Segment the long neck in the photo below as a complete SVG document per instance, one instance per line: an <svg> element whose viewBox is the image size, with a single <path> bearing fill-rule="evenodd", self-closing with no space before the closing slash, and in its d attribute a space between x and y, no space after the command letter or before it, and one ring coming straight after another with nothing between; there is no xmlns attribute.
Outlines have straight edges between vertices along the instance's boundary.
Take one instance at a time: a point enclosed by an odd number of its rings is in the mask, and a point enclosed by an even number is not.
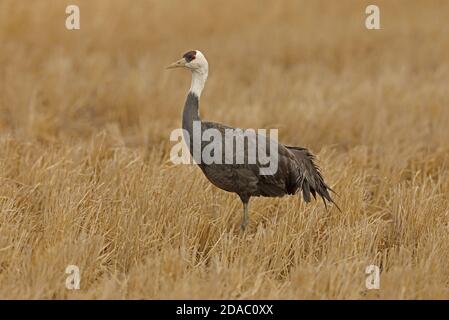
<svg viewBox="0 0 449 320"><path fill-rule="evenodd" d="M185 102L183 113L183 121L182 119L183 128L189 132L190 136L192 136L193 130L193 122L201 120L199 116L199 100L207 78L207 72L203 72L193 71L192 74L192 80L190 89Z"/></svg>

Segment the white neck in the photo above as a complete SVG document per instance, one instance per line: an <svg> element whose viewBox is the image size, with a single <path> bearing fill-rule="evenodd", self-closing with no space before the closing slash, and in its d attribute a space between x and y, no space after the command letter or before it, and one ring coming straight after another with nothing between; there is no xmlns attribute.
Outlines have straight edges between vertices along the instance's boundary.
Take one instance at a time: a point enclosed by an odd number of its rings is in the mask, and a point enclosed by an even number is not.
<svg viewBox="0 0 449 320"><path fill-rule="evenodd" d="M200 97L206 81L208 76L208 75L207 71L201 70L193 70L192 73L192 77L191 86L189 92L193 93L194 94L199 98Z"/></svg>

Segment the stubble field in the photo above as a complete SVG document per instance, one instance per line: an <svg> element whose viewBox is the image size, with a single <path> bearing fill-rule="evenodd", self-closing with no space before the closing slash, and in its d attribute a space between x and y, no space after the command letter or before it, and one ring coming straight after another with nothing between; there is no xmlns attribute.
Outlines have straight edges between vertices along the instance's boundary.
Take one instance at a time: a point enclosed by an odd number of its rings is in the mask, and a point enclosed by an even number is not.
<svg viewBox="0 0 449 320"><path fill-rule="evenodd" d="M449 45L449 1L375 1L381 10L381 30L365 29L365 1L151 1L136 0L52 1L0 0L0 298L120 299L124 298L171 299L350 299L378 298L395 299L449 298ZM174 165L169 161L171 131L181 126L181 112L191 75L183 70L165 71L164 67L192 48L201 50L209 60L210 76L201 100L201 118L244 128L277 128L282 143L307 147L316 154L326 180L339 194L336 200L343 212L332 208L327 212L320 201L305 205L298 196L250 200L250 223L245 235L239 231L242 206L237 196L212 187L196 166ZM81 30L69 31L65 29L65 7L76 2L81 10ZM67 265L77 265L81 273L80 290L68 290L65 285ZM370 265L380 266L380 290L367 290L365 268Z"/></svg>

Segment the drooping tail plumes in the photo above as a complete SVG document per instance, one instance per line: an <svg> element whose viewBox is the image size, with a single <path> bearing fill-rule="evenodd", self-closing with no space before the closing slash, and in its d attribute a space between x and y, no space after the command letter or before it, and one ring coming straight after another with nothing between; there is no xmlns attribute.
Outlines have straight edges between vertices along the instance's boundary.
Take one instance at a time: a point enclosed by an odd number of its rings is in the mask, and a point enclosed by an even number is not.
<svg viewBox="0 0 449 320"><path fill-rule="evenodd" d="M325 182L319 168L316 164L314 155L310 153L306 148L286 146L295 156L299 169L299 176L297 182L298 189L302 191L303 198L307 202L311 202L311 193L315 200L317 194L321 197L327 209L327 201L334 204L341 212L341 210L329 194L329 191L334 192Z"/></svg>

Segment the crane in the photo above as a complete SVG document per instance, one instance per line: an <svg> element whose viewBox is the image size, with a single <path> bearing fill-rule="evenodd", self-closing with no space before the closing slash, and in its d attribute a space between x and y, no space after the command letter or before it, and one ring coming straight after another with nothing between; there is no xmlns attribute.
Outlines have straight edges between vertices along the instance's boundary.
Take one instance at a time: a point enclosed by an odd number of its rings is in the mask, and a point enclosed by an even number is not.
<svg viewBox="0 0 449 320"><path fill-rule="evenodd" d="M209 66L204 54L198 50L193 50L184 54L181 59L169 65L166 69L185 68L191 71L192 78L190 88L184 106L182 118L182 127L185 133L184 138L195 161L209 181L217 187L223 190L236 193L240 198L243 204L243 216L240 228L244 231L249 222L248 211L248 205L251 197L281 197L287 194L291 195L301 192L305 202L311 202L311 195L316 199L317 194L321 197L327 209L327 202L334 204L340 210L328 192L333 191L325 182L319 168L316 163L315 157L308 149L301 147L286 146L259 134L244 136L247 140L243 150L237 150L230 155L226 153L227 149L221 146L230 142L226 131L239 129L218 123L201 120L199 113L199 100L207 79ZM208 130L220 133L223 138L212 140L213 144L220 144L220 148L213 150L221 150L222 154L217 156L224 161L212 162L204 162L194 148L195 125L199 128L200 134ZM276 150L277 160L276 170L270 174L261 174L262 165L258 153L254 162L249 159L247 149L252 145L256 145L269 140L270 151ZM205 149L207 145L203 140L200 144L200 151ZM240 157L243 161L235 161Z"/></svg>

